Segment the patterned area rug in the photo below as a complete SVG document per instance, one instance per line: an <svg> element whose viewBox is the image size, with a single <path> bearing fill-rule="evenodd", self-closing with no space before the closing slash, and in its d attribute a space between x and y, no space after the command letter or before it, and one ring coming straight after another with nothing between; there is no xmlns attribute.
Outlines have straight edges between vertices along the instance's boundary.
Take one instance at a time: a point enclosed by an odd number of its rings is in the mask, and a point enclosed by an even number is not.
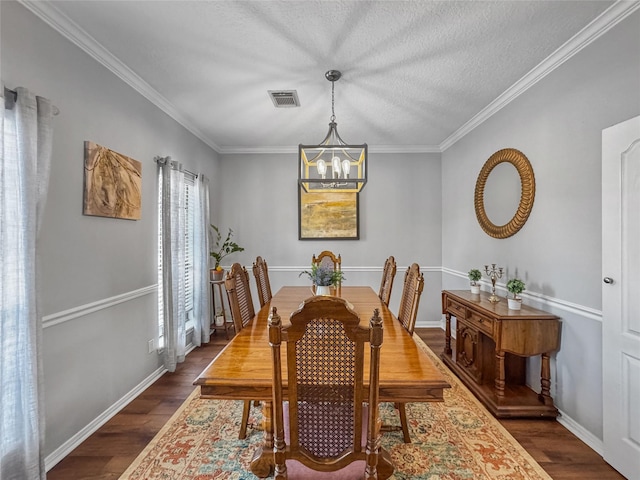
<svg viewBox="0 0 640 480"><path fill-rule="evenodd" d="M390 453L396 469L391 479L438 480L539 480L551 478L442 363L432 351L418 338L414 337L416 341L429 355L453 387L444 391L444 403L419 403L407 404L407 416L409 420L413 444L403 444L401 431L384 433L382 443ZM250 419L251 425L245 440L237 439L243 402L205 400L199 399L197 388L121 477L121 480L156 480L257 479L248 469L253 452L262 441L262 431L257 428L261 421L260 409L253 407ZM381 404L381 415L385 424L399 424L398 416L391 404Z"/></svg>

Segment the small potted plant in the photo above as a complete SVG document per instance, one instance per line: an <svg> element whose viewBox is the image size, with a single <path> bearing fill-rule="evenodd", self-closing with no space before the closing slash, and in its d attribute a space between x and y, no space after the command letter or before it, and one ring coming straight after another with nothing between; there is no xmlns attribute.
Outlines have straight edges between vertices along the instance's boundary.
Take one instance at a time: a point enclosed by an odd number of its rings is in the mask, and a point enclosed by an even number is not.
<svg viewBox="0 0 640 480"><path fill-rule="evenodd" d="M317 295L330 295L330 288L331 286L335 287L345 279L342 271L330 267L313 264L310 271L306 271L300 272L299 276L306 274L316 288L314 293Z"/></svg>
<svg viewBox="0 0 640 480"><path fill-rule="evenodd" d="M508 298L508 308L514 310L520 310L522 301L519 296L525 289L525 283L519 279L515 278L509 280L506 285L507 291L513 294L513 298Z"/></svg>
<svg viewBox="0 0 640 480"><path fill-rule="evenodd" d="M210 256L215 259L215 263L214 267L211 271L211 279L215 281L220 281L223 277L224 271L220 264L222 259L233 253L244 251L244 248L239 246L238 244L231 240L233 233L232 229L230 227L224 241L222 241L222 236L220 231L217 226L210 224L211 228L214 233L211 237Z"/></svg>
<svg viewBox="0 0 640 480"><path fill-rule="evenodd" d="M468 273L468 277L470 281L470 286L472 295L473 294L479 294L480 292L480 286L477 282L481 279L482 275L482 273L477 269L471 269Z"/></svg>

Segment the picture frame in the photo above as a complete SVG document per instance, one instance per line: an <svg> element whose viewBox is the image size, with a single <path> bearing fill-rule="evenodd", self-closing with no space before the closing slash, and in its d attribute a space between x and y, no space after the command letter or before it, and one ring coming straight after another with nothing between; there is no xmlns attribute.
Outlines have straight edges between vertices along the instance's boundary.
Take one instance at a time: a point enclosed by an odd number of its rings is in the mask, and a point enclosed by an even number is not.
<svg viewBox="0 0 640 480"><path fill-rule="evenodd" d="M359 226L359 203L358 192L335 192L309 193L299 186L298 191L298 217L299 223L298 234L299 240L359 240L360 235Z"/></svg>
<svg viewBox="0 0 640 480"><path fill-rule="evenodd" d="M84 141L84 182L83 215L96 216L133 220L139 220L141 216L142 166L141 162L90 141Z"/></svg>

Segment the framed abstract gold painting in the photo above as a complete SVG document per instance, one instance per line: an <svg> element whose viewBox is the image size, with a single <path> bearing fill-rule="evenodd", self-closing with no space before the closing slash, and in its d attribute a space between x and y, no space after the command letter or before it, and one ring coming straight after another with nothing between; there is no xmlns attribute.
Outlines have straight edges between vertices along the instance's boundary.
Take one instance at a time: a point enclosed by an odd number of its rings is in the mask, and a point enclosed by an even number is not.
<svg viewBox="0 0 640 480"><path fill-rule="evenodd" d="M353 192L347 192L308 193L298 186L299 196L299 240L318 240L327 239L336 240L359 239L359 215L358 194Z"/></svg>
<svg viewBox="0 0 640 480"><path fill-rule="evenodd" d="M84 192L83 213L87 215L136 220L141 219L141 182L142 166L140 162L114 151L90 141L85 141Z"/></svg>

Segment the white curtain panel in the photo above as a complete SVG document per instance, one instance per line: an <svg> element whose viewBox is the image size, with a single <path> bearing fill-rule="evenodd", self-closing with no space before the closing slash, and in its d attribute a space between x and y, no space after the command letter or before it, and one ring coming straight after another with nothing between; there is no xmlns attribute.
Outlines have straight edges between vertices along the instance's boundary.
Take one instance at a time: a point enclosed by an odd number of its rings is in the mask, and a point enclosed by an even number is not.
<svg viewBox="0 0 640 480"><path fill-rule="evenodd" d="M194 290L193 295L194 313L193 343L197 346L210 341L210 322L212 306L212 294L209 279L209 221L210 216L209 207L209 179L202 174L198 174L195 184L194 241Z"/></svg>
<svg viewBox="0 0 640 480"><path fill-rule="evenodd" d="M163 351L165 368L171 372L175 371L177 363L184 361L186 348L185 313L185 291L184 284L185 268L185 199L184 195L185 183L185 176L180 163L167 158L158 160L162 184L161 214L162 230L162 279L164 336L165 342Z"/></svg>
<svg viewBox="0 0 640 480"><path fill-rule="evenodd" d="M38 248L37 237L46 201L52 146L52 127L53 105L47 100L33 95L27 89L17 88L17 100L12 110L6 110L3 97L0 113L0 126L2 130L0 177L0 387L0 478L28 480L46 478L44 463L44 408L42 394L42 362L41 353L42 325L38 302Z"/></svg>

